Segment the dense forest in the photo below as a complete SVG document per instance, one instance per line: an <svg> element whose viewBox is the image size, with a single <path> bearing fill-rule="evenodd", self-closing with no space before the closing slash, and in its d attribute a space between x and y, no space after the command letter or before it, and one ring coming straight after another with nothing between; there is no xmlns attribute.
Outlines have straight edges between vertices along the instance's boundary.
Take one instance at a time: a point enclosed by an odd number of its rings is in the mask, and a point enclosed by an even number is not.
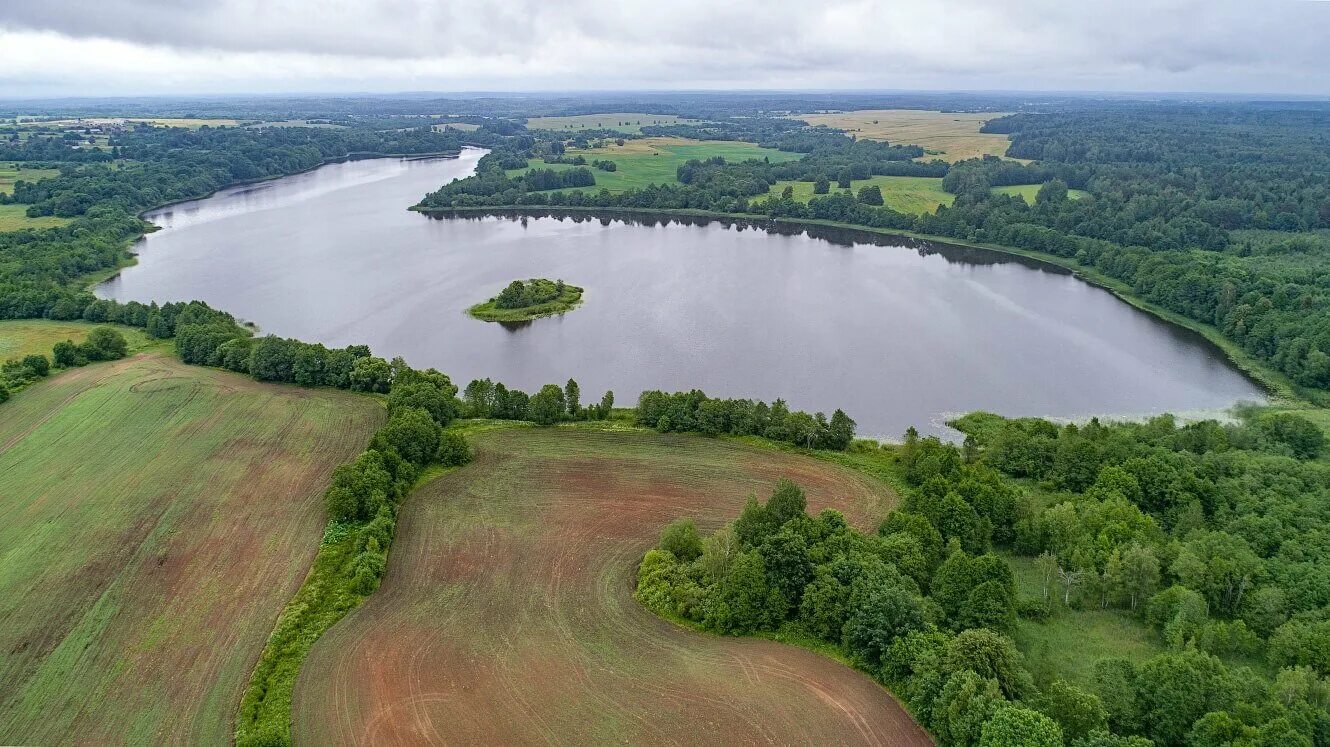
<svg viewBox="0 0 1330 747"><path fill-rule="evenodd" d="M1207 421L1180 426L1169 416L1144 423L1076 426L975 414L956 423L969 434L962 448L908 432L894 462L909 487L903 504L871 535L853 530L835 510L809 517L800 488L784 481L764 505L752 499L734 522L703 538L687 518L670 525L640 565L637 597L653 609L721 633L775 632L827 642L896 691L944 745L1314 745L1330 740L1330 543L1330 470L1316 459L1327 446L1315 425L1289 414L1265 414L1238 426ZM1140 663L1111 657L1095 664L1093 686L1034 679L1011 638L1018 618L1043 620L1079 609L1120 608L1149 626L1164 651ZM1039 588L1022 596L1009 557L1032 558ZM1009 741L1017 723L1025 741Z"/></svg>

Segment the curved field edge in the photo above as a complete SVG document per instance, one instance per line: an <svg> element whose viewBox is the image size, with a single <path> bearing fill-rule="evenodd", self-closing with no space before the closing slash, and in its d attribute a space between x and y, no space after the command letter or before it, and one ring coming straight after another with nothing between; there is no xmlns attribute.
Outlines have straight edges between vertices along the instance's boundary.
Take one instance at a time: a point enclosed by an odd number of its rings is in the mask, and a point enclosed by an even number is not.
<svg viewBox="0 0 1330 747"><path fill-rule="evenodd" d="M314 643L328 630L373 594L362 594L354 588L354 562L359 550L360 531L369 523L329 521L325 527L317 554L302 584L283 609L253 670L236 718L235 741L238 745L289 744L292 721L292 694L299 671ZM424 471L412 487L412 492L434 478L458 468L433 467ZM391 543L387 554L391 557Z"/></svg>
<svg viewBox="0 0 1330 747"><path fill-rule="evenodd" d="M382 420L381 406L352 394L296 389L257 382L232 373L183 365L171 356L152 353L66 371L35 384L6 404L0 425L0 548L0 740L9 743L172 743L224 741L233 730L236 704L278 612L298 587L316 551L311 540L321 523L320 496L333 466L353 454Z"/></svg>
<svg viewBox="0 0 1330 747"><path fill-rule="evenodd" d="M519 322L563 314L576 308L581 305L584 291L581 287L569 286L564 294L556 299L529 307L512 309L501 309L496 306L496 298L471 306L466 313L473 318L489 322Z"/></svg>
<svg viewBox="0 0 1330 747"><path fill-rule="evenodd" d="M929 744L928 736L880 683L820 652L767 640L701 635L659 618L632 598L637 562L667 522L686 511L715 526L734 518L748 493L768 489L782 475L808 485L811 504L841 508L857 525L873 525L895 502L894 492L878 480L797 452L753 447L751 443L616 427L605 429L577 425L475 433L475 462L416 491L402 507L395 546L380 591L315 645L296 685L294 740L298 743L568 742L641 742L762 740Z"/></svg>
<svg viewBox="0 0 1330 747"><path fill-rule="evenodd" d="M516 205L437 208L425 208L418 205L409 209L422 213L441 216L458 214L502 216L515 213L556 215L561 214L614 214L645 217L689 217L719 220L740 220L759 225L766 224L833 228L879 235L919 239L946 245L981 249L1031 259L1064 269L1091 285L1104 289L1130 305L1169 323L1200 335L1222 352L1232 364L1269 393L1280 406L1294 407L1316 403L1325 395L1300 386L1278 371L1251 355L1223 335L1216 326L1188 318L1137 296L1129 285L1071 259L1036 251L903 230L879 228L843 222L812 219L775 218L760 214L725 213L698 209L646 209L636 208Z"/></svg>

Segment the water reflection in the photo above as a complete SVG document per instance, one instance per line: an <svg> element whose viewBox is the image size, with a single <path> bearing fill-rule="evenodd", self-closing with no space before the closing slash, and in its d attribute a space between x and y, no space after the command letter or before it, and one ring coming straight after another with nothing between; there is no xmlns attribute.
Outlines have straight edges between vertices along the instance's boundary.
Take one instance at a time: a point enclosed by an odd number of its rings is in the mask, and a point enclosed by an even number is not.
<svg viewBox="0 0 1330 747"><path fill-rule="evenodd" d="M947 416L976 409L1049 416L1129 415L1222 408L1260 393L1201 337L1159 321L1057 267L1014 256L873 233L771 222L552 211L495 216L426 217L404 209L444 182L472 172L478 151L458 159L417 162L382 160L345 163L167 209L148 217L166 227L140 244L140 262L99 288L104 296L147 301L199 298L256 322L267 332L335 345L369 343L380 356L404 355L413 365L438 367L462 383L486 376L530 391L575 376L588 398L612 388L626 405L643 389L702 389L715 395L786 399L796 408L827 411L843 406L868 434L898 436L908 425L943 434ZM464 311L517 278L558 277L587 289L587 302L567 315L501 325L470 319Z"/></svg>

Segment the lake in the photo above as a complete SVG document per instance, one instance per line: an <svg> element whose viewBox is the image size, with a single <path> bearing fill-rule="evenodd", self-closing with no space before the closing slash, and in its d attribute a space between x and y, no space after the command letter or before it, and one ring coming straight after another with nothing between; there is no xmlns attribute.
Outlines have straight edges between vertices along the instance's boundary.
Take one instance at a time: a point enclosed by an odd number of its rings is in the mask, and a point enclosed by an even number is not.
<svg viewBox="0 0 1330 747"><path fill-rule="evenodd" d="M138 244L139 262L98 288L103 297L143 302L200 299L259 325L261 331L336 346L365 343L382 357L404 356L414 367L437 367L461 385L484 376L527 390L575 377L587 402L613 388L618 405L631 405L643 389L701 389L712 395L786 399L795 409L844 410L858 421L860 434L898 438L907 426L947 436L946 418L975 409L1059 418L1217 412L1242 400L1259 400L1262 392L1201 337L1158 320L1055 267L993 252L835 230L771 230L734 222L542 216L428 217L405 209L442 184L471 173L483 151L469 149L456 159L374 159L338 163L287 178L225 190L211 197L154 211L145 217L162 228ZM509 328L468 318L464 309L494 295L513 279L556 277L587 289L582 307L564 315Z"/></svg>

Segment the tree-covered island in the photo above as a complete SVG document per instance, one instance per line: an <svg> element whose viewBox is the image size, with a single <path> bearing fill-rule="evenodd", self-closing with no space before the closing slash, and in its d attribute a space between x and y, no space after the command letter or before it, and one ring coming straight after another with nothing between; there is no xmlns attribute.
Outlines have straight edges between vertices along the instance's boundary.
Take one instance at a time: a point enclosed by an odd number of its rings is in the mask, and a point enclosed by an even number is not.
<svg viewBox="0 0 1330 747"><path fill-rule="evenodd" d="M515 280L496 296L487 301L470 307L467 313L474 318L486 321L502 322L523 321L565 313L580 305L583 288L566 284L563 280L552 280L541 278L534 278L526 281Z"/></svg>

